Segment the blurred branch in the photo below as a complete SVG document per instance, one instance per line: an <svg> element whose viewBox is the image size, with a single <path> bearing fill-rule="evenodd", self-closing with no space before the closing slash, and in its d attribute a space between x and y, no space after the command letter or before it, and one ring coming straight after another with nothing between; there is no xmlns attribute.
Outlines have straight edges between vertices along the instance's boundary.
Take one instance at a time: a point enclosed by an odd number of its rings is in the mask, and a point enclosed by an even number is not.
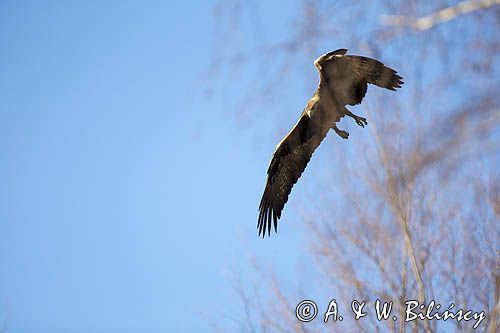
<svg viewBox="0 0 500 333"><path fill-rule="evenodd" d="M490 322L488 328L485 332L489 332L493 333L496 332L500 329L499 325L500 313L500 273L496 273L494 281L495 281L495 296L496 303L491 312L489 316L490 318Z"/></svg>
<svg viewBox="0 0 500 333"><path fill-rule="evenodd" d="M402 27L407 26L415 30L420 31L429 29L437 25L457 18L462 15L476 10L483 9L500 4L500 0L469 0L461 2L456 5L445 8L425 17L417 18L408 16L396 15L385 15L381 17L381 22L386 25L396 26L400 26Z"/></svg>

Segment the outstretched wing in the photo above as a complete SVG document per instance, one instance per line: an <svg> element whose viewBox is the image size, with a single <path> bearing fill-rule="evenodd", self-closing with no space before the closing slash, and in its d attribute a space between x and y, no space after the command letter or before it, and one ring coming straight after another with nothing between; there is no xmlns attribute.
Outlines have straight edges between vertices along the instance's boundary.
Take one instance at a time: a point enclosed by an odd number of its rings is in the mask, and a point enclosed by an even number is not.
<svg viewBox="0 0 500 333"><path fill-rule="evenodd" d="M401 76L397 75L396 71L386 66L382 63L374 59L361 56L343 55L332 57L325 65L325 73L329 88L339 101L344 104L355 105L361 103L366 93L368 83L394 91L404 83Z"/></svg>
<svg viewBox="0 0 500 333"><path fill-rule="evenodd" d="M288 134L278 145L271 159L267 174L268 174L266 186L259 207L259 215L257 227L259 230L259 235L265 236L266 228L269 235L271 230L271 221L274 221L274 228L277 233L277 222L281 215L282 210L287 200L293 186L297 181L305 169L314 151L319 145L328 132L328 128L324 128L316 123L305 111L295 126Z"/></svg>

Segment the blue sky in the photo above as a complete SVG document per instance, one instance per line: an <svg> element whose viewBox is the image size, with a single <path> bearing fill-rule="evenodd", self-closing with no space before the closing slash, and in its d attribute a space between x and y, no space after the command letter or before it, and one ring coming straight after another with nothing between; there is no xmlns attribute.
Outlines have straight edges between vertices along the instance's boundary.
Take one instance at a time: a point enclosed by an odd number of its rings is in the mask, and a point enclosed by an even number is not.
<svg viewBox="0 0 500 333"><path fill-rule="evenodd" d="M226 110L223 96L204 98L201 76L208 68L213 47L213 3L204 1L186 2L117 2L3 1L0 5L0 169L0 324L6 322L7 332L202 332L211 330L200 313L207 312L217 321L219 314L240 306L224 271L244 270L249 255L264 259L280 272L293 271L302 250L292 228L282 228L281 236L271 242L256 238L257 207L265 179L265 169L275 144L273 136L256 144L252 135L238 128Z"/></svg>

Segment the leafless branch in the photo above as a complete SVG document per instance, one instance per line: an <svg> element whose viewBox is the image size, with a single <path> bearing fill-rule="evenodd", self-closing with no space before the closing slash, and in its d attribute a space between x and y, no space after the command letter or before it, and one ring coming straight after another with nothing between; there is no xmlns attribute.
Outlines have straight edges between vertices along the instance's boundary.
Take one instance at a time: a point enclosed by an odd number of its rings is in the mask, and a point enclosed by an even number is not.
<svg viewBox="0 0 500 333"><path fill-rule="evenodd" d="M450 6L424 17L418 18L409 16L395 15L386 15L381 17L382 24L394 26L406 26L418 31L430 29L435 26L457 18L460 16L477 10L484 9L500 4L500 0L470 0L466 1L463 1L453 6Z"/></svg>

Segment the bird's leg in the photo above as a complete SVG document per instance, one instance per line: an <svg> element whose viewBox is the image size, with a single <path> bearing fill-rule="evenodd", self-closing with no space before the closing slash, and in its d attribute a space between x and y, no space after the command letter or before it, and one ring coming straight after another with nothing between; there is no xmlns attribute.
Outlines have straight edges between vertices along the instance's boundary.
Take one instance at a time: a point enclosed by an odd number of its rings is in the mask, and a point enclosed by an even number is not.
<svg viewBox="0 0 500 333"><path fill-rule="evenodd" d="M354 114L345 108L344 107L345 113L346 115L352 117L356 122L359 126L363 127L368 124L366 118L358 116Z"/></svg>
<svg viewBox="0 0 500 333"><path fill-rule="evenodd" d="M349 134L348 132L344 130L340 130L336 125L336 123L334 123L331 128L342 138L344 139L348 139Z"/></svg>

